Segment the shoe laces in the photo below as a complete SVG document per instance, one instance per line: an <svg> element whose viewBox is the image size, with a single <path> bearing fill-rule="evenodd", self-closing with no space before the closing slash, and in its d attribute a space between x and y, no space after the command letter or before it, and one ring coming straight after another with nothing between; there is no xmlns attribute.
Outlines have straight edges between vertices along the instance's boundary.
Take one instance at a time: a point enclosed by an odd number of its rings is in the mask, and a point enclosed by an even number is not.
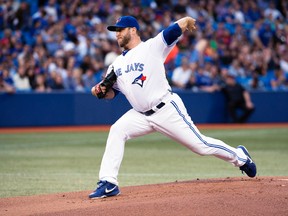
<svg viewBox="0 0 288 216"><path fill-rule="evenodd" d="M104 181L102 180L98 182L97 185L97 189L101 187L107 183L107 181Z"/></svg>
<svg viewBox="0 0 288 216"><path fill-rule="evenodd" d="M246 162L242 167L241 165L240 170L243 172L241 173L249 171L249 165L247 165L253 161L248 157L247 156L247 161Z"/></svg>

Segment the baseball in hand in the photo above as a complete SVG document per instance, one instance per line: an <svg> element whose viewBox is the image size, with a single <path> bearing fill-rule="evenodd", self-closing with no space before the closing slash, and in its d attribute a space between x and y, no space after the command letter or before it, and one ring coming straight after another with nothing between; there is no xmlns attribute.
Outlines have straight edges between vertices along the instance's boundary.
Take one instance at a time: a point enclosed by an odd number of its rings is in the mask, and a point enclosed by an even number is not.
<svg viewBox="0 0 288 216"><path fill-rule="evenodd" d="M95 96L96 96L95 93L95 87L94 85L91 89L91 94Z"/></svg>
<svg viewBox="0 0 288 216"><path fill-rule="evenodd" d="M101 91L100 84L95 85L94 87L92 87L91 91L92 95L97 96L97 93L98 95Z"/></svg>

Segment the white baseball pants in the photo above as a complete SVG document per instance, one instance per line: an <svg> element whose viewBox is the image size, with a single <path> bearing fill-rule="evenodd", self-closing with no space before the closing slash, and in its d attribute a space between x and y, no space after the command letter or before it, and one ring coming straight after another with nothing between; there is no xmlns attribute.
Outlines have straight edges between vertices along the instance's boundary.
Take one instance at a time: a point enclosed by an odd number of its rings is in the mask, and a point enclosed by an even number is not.
<svg viewBox="0 0 288 216"><path fill-rule="evenodd" d="M117 177L124 154L125 142L130 139L145 135L157 131L182 144L192 151L200 155L213 155L230 163L237 167L239 167L246 163L247 157L242 151L226 144L220 140L205 136L198 130L189 116L181 98L175 93L167 95L169 96L165 98L165 106L160 109L155 113L150 116L146 116L132 109L128 111L112 125L107 140L105 152L103 156L99 174L99 180L105 180L118 185Z"/></svg>

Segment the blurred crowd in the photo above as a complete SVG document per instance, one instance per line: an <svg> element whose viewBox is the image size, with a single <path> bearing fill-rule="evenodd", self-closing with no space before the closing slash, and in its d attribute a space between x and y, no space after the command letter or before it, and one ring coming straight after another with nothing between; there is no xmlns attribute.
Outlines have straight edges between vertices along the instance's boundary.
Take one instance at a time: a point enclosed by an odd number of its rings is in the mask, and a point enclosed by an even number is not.
<svg viewBox="0 0 288 216"><path fill-rule="evenodd" d="M106 69L121 52L115 39L115 33L106 31L106 25L114 24L118 17L125 15L131 15L137 18L141 27L141 36L143 41L153 37L176 20L187 15L193 17L197 20L197 32L185 32L166 60L167 77L174 89L211 92L219 90L223 84L226 75L233 75L238 82L250 91L279 91L288 90L288 0L252 0L248 1L234 0L130 0L13 0L0 0L0 91L12 92L23 91L48 92L55 91L74 91L81 92L90 91L91 87L101 80Z"/></svg>

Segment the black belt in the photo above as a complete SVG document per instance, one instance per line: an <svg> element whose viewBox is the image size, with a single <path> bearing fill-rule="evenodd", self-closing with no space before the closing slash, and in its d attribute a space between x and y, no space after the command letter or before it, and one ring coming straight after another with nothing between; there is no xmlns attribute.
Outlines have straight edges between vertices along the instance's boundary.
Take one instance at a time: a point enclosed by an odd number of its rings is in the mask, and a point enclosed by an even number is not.
<svg viewBox="0 0 288 216"><path fill-rule="evenodd" d="M140 112L146 116L150 116L156 112L152 109L149 110L145 112ZM165 104L166 103L162 102L160 103L155 107L158 109L162 108Z"/></svg>

